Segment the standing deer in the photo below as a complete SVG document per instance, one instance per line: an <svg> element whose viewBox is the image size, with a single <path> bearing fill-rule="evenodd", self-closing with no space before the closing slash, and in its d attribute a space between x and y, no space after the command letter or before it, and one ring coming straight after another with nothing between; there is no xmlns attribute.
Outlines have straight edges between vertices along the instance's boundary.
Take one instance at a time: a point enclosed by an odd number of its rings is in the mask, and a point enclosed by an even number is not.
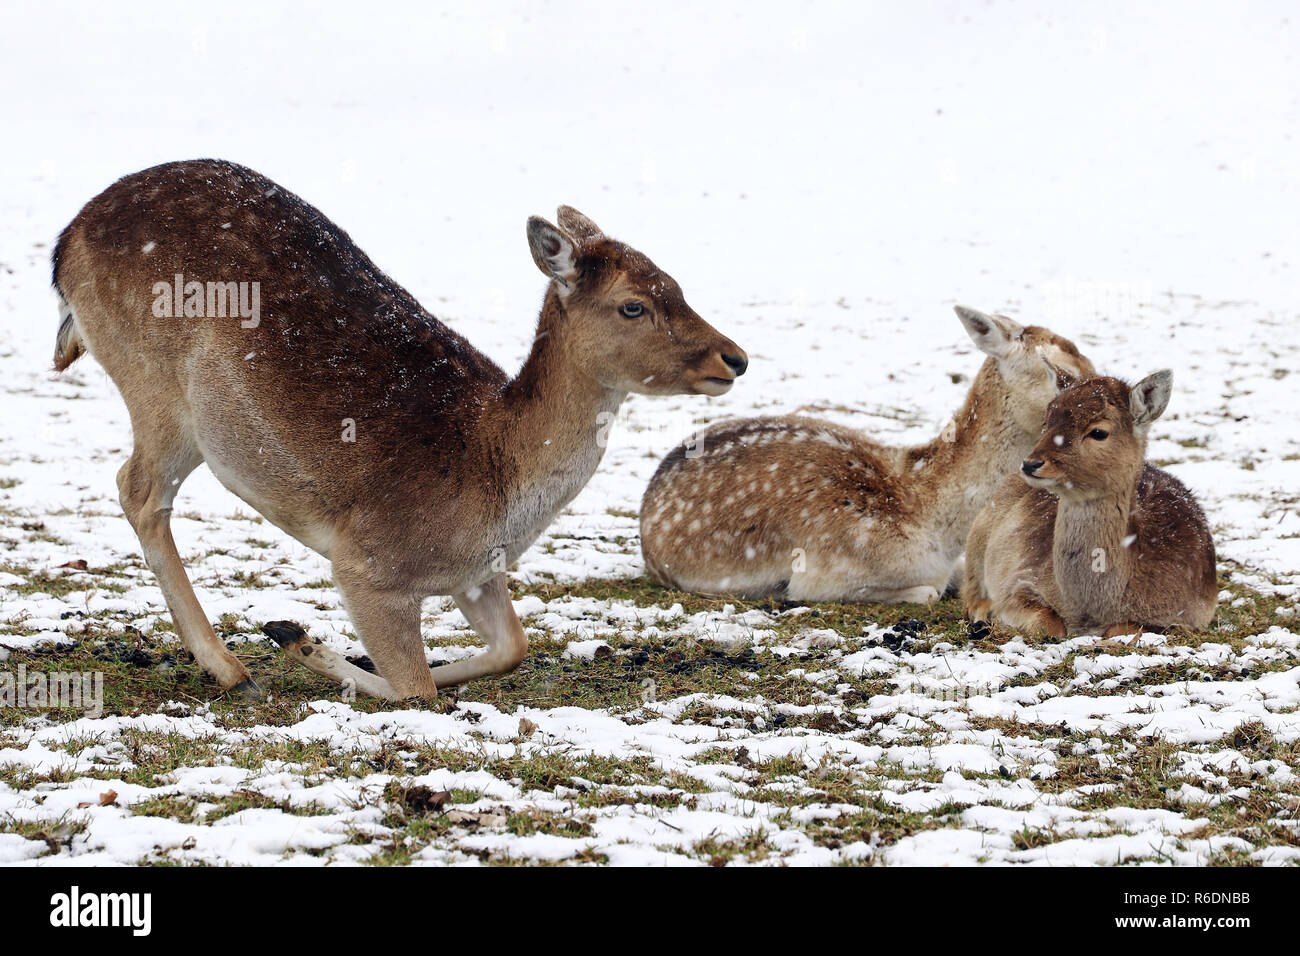
<svg viewBox="0 0 1300 956"><path fill-rule="evenodd" d="M1112 637L1180 625L1199 631L1210 624L1217 602L1215 547L1203 513L1188 489L1171 474L1143 462L1149 425L1163 413L1170 397L1172 374L1165 369L1130 387L1115 378L1096 378L1073 385L1050 404L1040 439L1016 473L1008 476L974 524L968 540L963 600L971 621L994 619L1031 634L1058 637L1095 630Z"/></svg>
<svg viewBox="0 0 1300 956"><path fill-rule="evenodd" d="M292 625L266 628L292 657L317 673L383 698L433 697L437 688L509 670L522 660L528 643L510 602L504 573L589 479L602 456L601 429L628 393L722 395L747 366L746 355L689 308L677 283L642 254L609 237L579 211L561 205L557 226L533 216L526 231L533 260L549 281L530 355L513 380L380 271L347 235L317 210L256 172L228 162L201 160L165 164L123 178L88 203L60 236L52 257L62 316L54 358L60 371L88 349L116 383L130 411L135 449L118 476L120 500L162 589L184 645L223 688L250 688L249 671L217 640L186 575L169 527L173 499L186 476L205 462L223 485L287 533L328 558L344 604L378 674L363 671ZM434 594L450 594L489 649L475 658L430 669L420 631L421 601ZM257 290L253 319L212 318L213 288Z"/></svg>
<svg viewBox="0 0 1300 956"><path fill-rule="evenodd" d="M721 422L697 437L698 448L678 447L663 460L648 487L640 509L642 550L650 575L663 585L702 593L781 597L801 601L930 602L948 588L972 521L993 489L1034 444L1048 403L1058 392L1057 375L1043 364L1045 358L1064 373L1093 375L1093 366L1072 343L1042 327L1022 327L1008 318L958 306L955 311L975 345L988 356L948 429L930 442L914 447L887 447L852 429L808 417L768 417Z"/></svg>

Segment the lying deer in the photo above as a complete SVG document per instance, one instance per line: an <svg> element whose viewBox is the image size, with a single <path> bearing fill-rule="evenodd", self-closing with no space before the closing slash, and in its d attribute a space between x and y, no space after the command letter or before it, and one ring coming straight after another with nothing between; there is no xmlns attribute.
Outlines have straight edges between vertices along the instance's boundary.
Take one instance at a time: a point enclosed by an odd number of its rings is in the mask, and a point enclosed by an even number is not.
<svg viewBox="0 0 1300 956"><path fill-rule="evenodd" d="M263 176L231 163L206 160L166 164L126 177L88 203L60 236L52 258L62 312L54 368L62 371L87 349L115 381L130 411L135 450L118 475L120 500L162 589L185 647L224 688L249 686L250 674L216 637L187 578L169 528L173 500L186 476L204 462L226 487L286 532L328 558L346 609L379 674L362 670L292 626L268 629L292 657L317 673L383 698L433 697L437 688L508 670L520 663L528 643L508 597L505 572L587 482L602 456L601 428L628 393L723 395L747 366L746 354L689 308L677 283L641 253L604 235L590 219L562 205L557 226L534 216L526 232L534 261L549 281L530 355L513 380L376 267L346 234L315 209ZM449 593L489 648L475 658L430 669L420 628L422 598ZM251 283L261 312L254 320L203 317L213 285Z"/></svg>
<svg viewBox="0 0 1300 956"><path fill-rule="evenodd" d="M1016 473L1006 478L975 522L968 539L963 600L971 621L994 619L1031 634L1057 637L1093 631L1112 637L1180 626L1203 630L1212 620L1217 601L1215 548L1204 515L1189 490L1173 476L1144 462L1147 431L1169 403L1172 376L1168 370L1157 372L1131 387L1114 378L1095 378L1075 384L1050 403L1040 439Z"/></svg>
<svg viewBox="0 0 1300 956"><path fill-rule="evenodd" d="M1020 462L1039 434L1045 409L1059 389L1043 360L1074 375L1094 375L1093 366L1072 343L1042 327L1022 327L1010 319L958 306L955 311L975 345L987 356L962 406L944 433L922 446L887 447L854 430L805 416L769 417L720 422L664 458L647 489L640 509L642 551L650 575L663 585L707 594L780 597L800 601L930 602L948 588L973 519L1003 476Z"/></svg>

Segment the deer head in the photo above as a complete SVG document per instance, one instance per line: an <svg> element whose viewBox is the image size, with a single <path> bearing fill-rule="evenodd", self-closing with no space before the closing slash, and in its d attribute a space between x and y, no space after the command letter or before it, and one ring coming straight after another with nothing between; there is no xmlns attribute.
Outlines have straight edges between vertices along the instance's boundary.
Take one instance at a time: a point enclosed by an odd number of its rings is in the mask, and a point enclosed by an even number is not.
<svg viewBox="0 0 1300 956"><path fill-rule="evenodd" d="M1042 327L1021 325L1003 315L987 314L965 306L956 306L955 311L975 345L993 359L1005 385L1014 421L1027 436L1039 433L1047 406L1061 391L1078 380L1096 375L1093 364L1080 353L1072 342Z"/></svg>
<svg viewBox="0 0 1300 956"><path fill-rule="evenodd" d="M725 393L749 364L745 352L707 323L687 303L677 282L640 252L605 235L593 221L569 206L558 209L559 227L539 217L529 218L527 232L532 255L539 269L552 280L548 300L539 334L555 335L567 348L570 360L605 387L619 391L652 394L698 393L717 396Z"/></svg>
<svg viewBox="0 0 1300 956"><path fill-rule="evenodd" d="M1165 411L1171 392L1172 372L1162 369L1131 387L1112 377L1092 378L1066 390L1050 403L1041 437L1021 468L1022 477L1033 486L1046 489L1067 500L1084 501L1107 497L1134 485L1143 467L1148 426Z"/></svg>

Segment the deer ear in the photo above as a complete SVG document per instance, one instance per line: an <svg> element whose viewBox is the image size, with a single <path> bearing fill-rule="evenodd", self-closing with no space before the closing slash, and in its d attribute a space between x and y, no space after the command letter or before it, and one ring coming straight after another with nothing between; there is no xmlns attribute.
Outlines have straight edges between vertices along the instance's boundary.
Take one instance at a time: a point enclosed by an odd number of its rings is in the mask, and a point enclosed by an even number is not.
<svg viewBox="0 0 1300 956"><path fill-rule="evenodd" d="M1043 355L1040 350L1039 357L1054 382L1058 393L1066 390L1079 383L1081 379L1069 370L1054 364Z"/></svg>
<svg viewBox="0 0 1300 956"><path fill-rule="evenodd" d="M571 291L576 280L577 242L565 231L536 216L528 218L527 235L532 257L543 274L560 282L563 291Z"/></svg>
<svg viewBox="0 0 1300 956"><path fill-rule="evenodd" d="M965 306L957 305L954 310L973 342L980 350L995 358L1001 358L1010 353L1019 334L1023 331L1023 327L1004 316L987 314Z"/></svg>
<svg viewBox="0 0 1300 956"><path fill-rule="evenodd" d="M557 220L560 227L581 242L604 236L603 232L596 223L575 208L565 205L560 205L557 211Z"/></svg>
<svg viewBox="0 0 1300 956"><path fill-rule="evenodd" d="M1172 383L1172 372L1166 369L1158 371L1146 377L1130 389L1130 409L1135 425L1141 426L1149 424L1158 418L1165 410L1171 395Z"/></svg>

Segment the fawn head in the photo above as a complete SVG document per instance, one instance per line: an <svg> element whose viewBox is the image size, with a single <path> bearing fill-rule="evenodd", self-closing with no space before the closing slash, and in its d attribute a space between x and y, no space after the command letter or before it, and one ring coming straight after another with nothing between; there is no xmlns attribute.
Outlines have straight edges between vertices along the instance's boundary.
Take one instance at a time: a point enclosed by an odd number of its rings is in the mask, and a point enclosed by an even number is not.
<svg viewBox="0 0 1300 956"><path fill-rule="evenodd" d="M1148 426L1164 412L1171 394L1172 372L1165 370L1156 372L1131 387L1116 378L1102 377L1086 380L1067 389L1049 405L1041 438L1022 465L1021 475L1029 483L1070 500L1084 501L1105 497L1133 485L1144 464Z"/></svg>
<svg viewBox="0 0 1300 956"><path fill-rule="evenodd" d="M1064 389L1077 380L1091 377L1097 374L1091 362L1067 339L1039 326L1022 326L1003 315L987 314L965 306L956 306L955 311L975 345L993 359L1004 384L1011 412L1018 427L1028 435L1036 435L1040 430L1048 404Z"/></svg>
<svg viewBox="0 0 1300 956"><path fill-rule="evenodd" d="M596 224L572 207L560 206L557 227L539 217L529 218L527 232L532 255L539 269L550 279L563 313L564 337L573 359L603 386L623 391L653 394L699 393L709 395L723 395L749 364L745 352L706 322L686 303L679 284L643 254L605 235Z"/></svg>

